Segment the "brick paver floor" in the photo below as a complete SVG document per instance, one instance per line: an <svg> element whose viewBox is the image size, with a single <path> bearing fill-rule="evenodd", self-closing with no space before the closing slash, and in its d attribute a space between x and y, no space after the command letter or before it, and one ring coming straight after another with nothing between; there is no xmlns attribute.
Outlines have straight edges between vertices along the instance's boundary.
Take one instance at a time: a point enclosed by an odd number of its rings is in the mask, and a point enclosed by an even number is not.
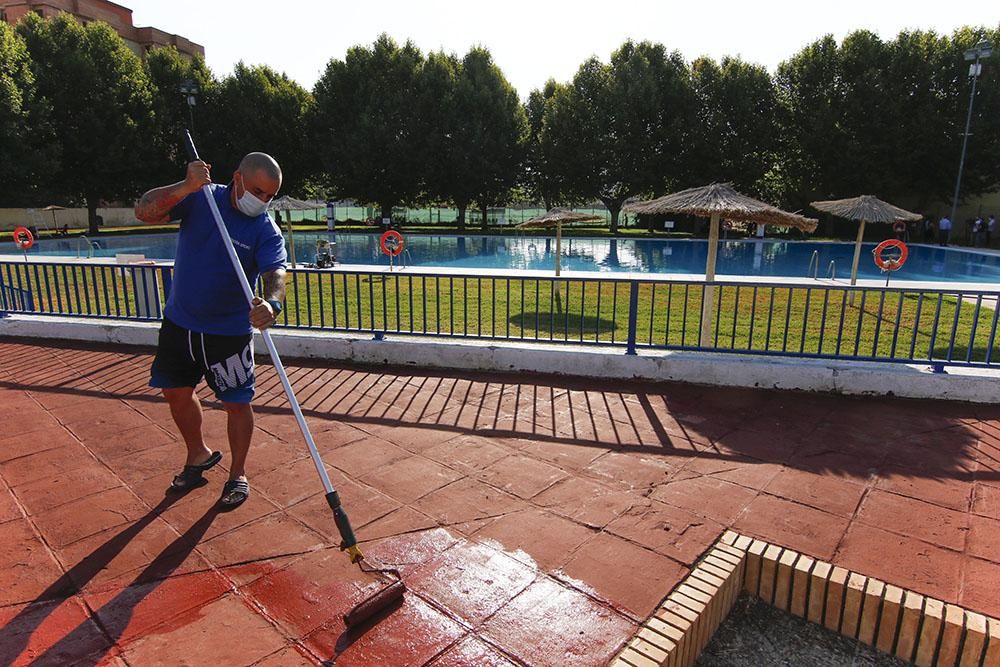
<svg viewBox="0 0 1000 667"><path fill-rule="evenodd" d="M288 369L327 465L368 555L401 568L410 592L403 607L360 636L347 635L340 615L380 585L346 561L316 475L271 367L260 367L257 430L248 469L254 493L236 512L219 513L215 506L225 471L210 471L207 485L178 498L163 493L184 456L165 404L146 384L150 355L129 350L32 345L6 339L0 349L0 664L111 664L298 665L336 658L336 664L604 664L722 531L728 527L987 614L1000 613L1000 407L941 402L839 397L764 390L356 369L323 362L292 363ZM218 405L207 399L205 428L210 445L225 452L225 416Z"/></svg>

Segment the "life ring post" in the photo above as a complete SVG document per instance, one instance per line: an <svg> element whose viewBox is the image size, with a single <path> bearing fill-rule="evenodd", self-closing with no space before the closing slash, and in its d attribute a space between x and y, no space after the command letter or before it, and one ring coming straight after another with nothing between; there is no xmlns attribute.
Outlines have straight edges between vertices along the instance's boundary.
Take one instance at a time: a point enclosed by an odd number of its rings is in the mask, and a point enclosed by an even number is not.
<svg viewBox="0 0 1000 667"><path fill-rule="evenodd" d="M873 252L873 261L879 269L886 273L886 285L888 285L890 272L899 270L905 263L908 257L908 247L904 242L897 239L887 239L877 245ZM888 257L884 256L885 250L894 249L898 249L900 253L898 257Z"/></svg>

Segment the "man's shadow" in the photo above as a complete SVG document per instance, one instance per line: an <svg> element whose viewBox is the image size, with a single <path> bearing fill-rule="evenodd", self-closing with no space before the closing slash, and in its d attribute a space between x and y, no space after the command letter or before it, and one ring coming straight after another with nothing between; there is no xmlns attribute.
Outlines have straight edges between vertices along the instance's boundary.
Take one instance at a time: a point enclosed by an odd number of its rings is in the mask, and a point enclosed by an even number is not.
<svg viewBox="0 0 1000 667"><path fill-rule="evenodd" d="M114 597L89 616L74 629L32 660L32 664L62 664L70 656L74 665L97 665L112 646L88 656L73 655L74 646L86 646L93 641L94 625L92 620L102 609L116 610L100 620L112 644L120 638L131 619L135 607L184 563L220 512L218 505L214 505L182 534L176 538ZM186 494L170 492L147 513L89 554L50 585L0 629L0 664L10 664L20 656L33 634L65 599L79 592L120 553L124 548L162 513ZM136 598L132 585L154 583Z"/></svg>

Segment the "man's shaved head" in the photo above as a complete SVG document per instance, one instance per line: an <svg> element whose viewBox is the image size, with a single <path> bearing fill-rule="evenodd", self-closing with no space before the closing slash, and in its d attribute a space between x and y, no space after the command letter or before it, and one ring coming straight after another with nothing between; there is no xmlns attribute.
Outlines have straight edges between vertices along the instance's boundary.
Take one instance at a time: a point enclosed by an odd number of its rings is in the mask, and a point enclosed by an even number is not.
<svg viewBox="0 0 1000 667"><path fill-rule="evenodd" d="M267 154L260 152L253 152L246 155L241 161L238 170L245 176L251 176L260 170L270 178L280 182L282 181L282 172L280 167L274 158Z"/></svg>

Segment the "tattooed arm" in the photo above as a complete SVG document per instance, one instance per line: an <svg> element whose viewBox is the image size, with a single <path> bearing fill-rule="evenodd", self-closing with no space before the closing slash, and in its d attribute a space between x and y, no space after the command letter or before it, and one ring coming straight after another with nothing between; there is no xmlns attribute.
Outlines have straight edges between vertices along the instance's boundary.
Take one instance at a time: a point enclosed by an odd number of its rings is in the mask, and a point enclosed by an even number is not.
<svg viewBox="0 0 1000 667"><path fill-rule="evenodd" d="M196 161L188 164L186 177L183 181L170 185L153 189L142 195L135 207L135 215L137 219L148 224L163 223L168 221L169 212L186 197L190 194L197 191L204 185L211 183L210 172L211 166L202 161Z"/></svg>
<svg viewBox="0 0 1000 667"><path fill-rule="evenodd" d="M250 314L251 325L260 330L265 329L273 324L277 317L268 301L272 300L283 301L285 294L285 278L286 272L282 267L262 274L264 298L255 297Z"/></svg>

